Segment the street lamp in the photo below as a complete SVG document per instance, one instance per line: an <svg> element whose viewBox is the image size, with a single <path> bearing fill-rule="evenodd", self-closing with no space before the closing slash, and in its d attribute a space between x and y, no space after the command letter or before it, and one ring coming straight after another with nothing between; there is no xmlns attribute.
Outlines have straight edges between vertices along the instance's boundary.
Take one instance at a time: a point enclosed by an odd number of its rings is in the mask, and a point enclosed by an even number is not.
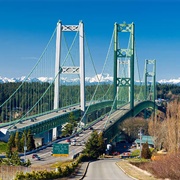
<svg viewBox="0 0 180 180"><path fill-rule="evenodd" d="M24 159L26 163L26 152L27 148L26 141L26 135L24 133L25 138L24 145Z"/></svg>
<svg viewBox="0 0 180 180"><path fill-rule="evenodd" d="M140 138L140 159L142 155L142 128L140 128L138 136L139 134Z"/></svg>

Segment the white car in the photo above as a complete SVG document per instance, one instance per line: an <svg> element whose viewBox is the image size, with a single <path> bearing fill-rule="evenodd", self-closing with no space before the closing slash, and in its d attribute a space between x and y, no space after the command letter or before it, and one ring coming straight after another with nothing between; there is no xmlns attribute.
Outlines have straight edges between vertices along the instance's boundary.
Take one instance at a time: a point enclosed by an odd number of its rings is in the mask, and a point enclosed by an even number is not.
<svg viewBox="0 0 180 180"><path fill-rule="evenodd" d="M74 146L76 145L76 142L75 141L71 141L71 145Z"/></svg>

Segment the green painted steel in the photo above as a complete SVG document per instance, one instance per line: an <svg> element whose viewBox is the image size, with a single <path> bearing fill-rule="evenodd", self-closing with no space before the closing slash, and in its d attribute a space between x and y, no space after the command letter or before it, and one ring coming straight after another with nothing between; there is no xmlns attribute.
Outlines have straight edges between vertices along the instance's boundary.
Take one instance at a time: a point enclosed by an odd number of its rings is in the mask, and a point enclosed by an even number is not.
<svg viewBox="0 0 180 180"><path fill-rule="evenodd" d="M57 127L61 126L69 121L69 117L70 113L73 112L75 119L77 119L81 117L81 111L80 109L76 109L74 110L70 112L67 112L58 116L42 121L25 127L20 129L23 131L28 131L30 128L31 132L31 133L35 133L36 135L41 133L46 132L56 127ZM103 102L98 102L95 104L90 105L88 111L87 110L87 115L88 115L96 111L102 111L106 108L111 107L113 102L111 101L101 101ZM19 129L13 129L8 131L10 131L10 133L13 133L17 131Z"/></svg>
<svg viewBox="0 0 180 180"><path fill-rule="evenodd" d="M94 104L90 105L87 111L87 114L90 114L95 111L106 108L107 107L112 107L113 101L101 101L103 102L98 102Z"/></svg>
<svg viewBox="0 0 180 180"><path fill-rule="evenodd" d="M150 108L152 108L154 111L154 106L156 110L158 108L156 104L153 102L149 100L146 101L144 101L137 104L134 108L134 116L135 116L145 109Z"/></svg>
<svg viewBox="0 0 180 180"><path fill-rule="evenodd" d="M128 118L133 117L132 114L132 110L129 110L129 111L120 117L120 119L116 120L116 122L112 124L113 125L106 127L108 128L104 130L103 135L106 139L107 137L107 142L111 142L112 138L113 140L117 134L119 134L120 129L119 128L119 124L120 126L121 122ZM134 106L134 110L133 112L134 116L135 116L143 110L147 108L150 108L154 109L155 105L157 109L157 105L153 104L155 103L151 101L144 101L142 102L141 102Z"/></svg>
<svg viewBox="0 0 180 180"><path fill-rule="evenodd" d="M41 133L46 132L51 129L55 127L58 127L64 124L69 121L69 116L70 112L66 112L68 113L65 113L61 115L45 120L31 125L27 126L23 128L20 129L23 131L28 131L30 128L31 132L31 133L35 133L36 135ZM80 117L81 111L79 110L74 110L72 111L75 118L76 119L78 119ZM19 129L14 129L16 130L10 130L11 133L16 131Z"/></svg>
<svg viewBox="0 0 180 180"><path fill-rule="evenodd" d="M28 131L30 128L31 132L31 133L35 133L37 135L41 133L46 132L55 127L58 127L68 122L70 111L59 116L34 124L24 128L21 128L22 131ZM118 128L121 122L126 119L132 117L132 110L130 110L126 113L119 119L113 124L107 128L104 132L104 137L107 137L109 141L115 137L119 132L119 130ZM103 112L105 108L106 109L109 108L109 111L112 105L112 101L103 101L105 102L100 102L96 104L94 104L90 106L89 115L92 113L99 114L96 112ZM133 113L135 117L138 113L147 108L151 108L154 109L154 107L159 108L151 101L141 101L143 102L139 102L136 106L135 104ZM73 110L73 115L76 117L74 118L79 118L81 115L81 111L76 109L77 110ZM12 130L11 133L16 131L17 130Z"/></svg>
<svg viewBox="0 0 180 180"><path fill-rule="evenodd" d="M124 24L119 24L115 23L114 26L114 95L113 93L114 101L114 107L113 107L116 111L117 107L117 88L121 87L126 86L130 87L130 107L132 111L130 112L133 112L134 104L134 23L129 24L123 23ZM122 58L124 60L124 58L129 58L130 62L128 65L128 66L130 69L130 73L129 77L118 77L118 73L117 68L120 66L116 64L120 61L122 64L126 62L124 61L121 61ZM129 32L130 34L130 47L126 49L118 47L120 43L118 41L118 33L122 33L123 32Z"/></svg>
<svg viewBox="0 0 180 180"><path fill-rule="evenodd" d="M152 100L155 104L156 94L156 60L145 60L145 72L144 70L145 74L144 77L145 77L144 81L145 83L145 87L144 89L145 93L144 91L145 96L145 100ZM145 109L144 113L144 117L146 120L147 116L147 112ZM148 70L151 69L147 67L151 65L152 67L153 65L152 71ZM150 84L147 82L152 82L152 84L151 85L147 85ZM153 78L150 80L148 80L148 78ZM155 107L154 108L155 110Z"/></svg>
<svg viewBox="0 0 180 180"><path fill-rule="evenodd" d="M156 60L145 60L145 81L144 79L145 83L145 100L148 100L148 95L150 94L149 100L153 100L151 101L155 102L156 96ZM152 77L152 88L149 89L148 86L148 78L151 77ZM153 66L152 71L153 72L149 72L148 69L148 64L149 66L151 65Z"/></svg>

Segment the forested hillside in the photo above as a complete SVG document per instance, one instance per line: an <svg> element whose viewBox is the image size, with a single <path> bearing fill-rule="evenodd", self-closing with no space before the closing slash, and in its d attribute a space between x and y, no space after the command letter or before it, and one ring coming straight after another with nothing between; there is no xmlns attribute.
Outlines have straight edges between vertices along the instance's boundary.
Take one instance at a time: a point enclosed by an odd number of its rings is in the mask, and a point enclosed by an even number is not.
<svg viewBox="0 0 180 180"><path fill-rule="evenodd" d="M180 86L172 84L157 84L157 98L168 99L173 99L179 95L180 93Z"/></svg>
<svg viewBox="0 0 180 180"><path fill-rule="evenodd" d="M9 118L17 119L31 108L39 99L44 93L49 86L49 83L31 82L25 82L22 88L18 91L18 95L13 96L10 103L0 109L1 118L0 119L1 122L5 122L12 119ZM93 100L113 100L113 86L109 84L100 84L99 86L92 84L94 85L89 85L85 87L86 97L86 101L90 101L93 96ZM80 90L79 85L61 85L60 88L60 102L59 100L60 107L64 107L70 105L75 104L80 102ZM51 86L48 91L43 98L39 105L35 107L31 113L31 115L44 112L53 109L54 98L54 86ZM180 86L175 85L157 84L157 98L168 99L173 99L179 95L180 91ZM18 83L4 83L0 84L0 106L4 103L21 84L20 82ZM143 94L143 87L136 85L135 88L135 99L142 99L143 95L140 98L140 92ZM125 101L128 100L128 87L124 87L124 94L119 96L119 100ZM17 112L15 117L11 112L13 109ZM94 96L94 91L96 93Z"/></svg>
<svg viewBox="0 0 180 180"><path fill-rule="evenodd" d="M43 95L42 99L37 106L34 107L33 111L30 112L30 115L36 114L44 112L51 110L53 110L54 102L54 85L50 86L50 84L48 83L32 82L25 82L21 88L18 92L18 93L11 97L11 98L10 102L0 108L0 112L1 116L0 118L0 122L5 122L13 119L14 120L19 118L24 114L32 107L35 105L42 96ZM80 89L78 85L61 85L60 87L59 104L60 107L65 107L70 105L75 104L80 102ZM113 87L108 84L102 84L97 89L97 85L90 85L85 87L86 97L86 101L90 101L93 96L93 100L103 100L103 96L107 99L112 100L113 95L112 94ZM21 84L22 83L3 83L1 84L0 85L0 105L2 105L16 90ZM48 88L50 89L46 92L47 87ZM95 97L94 95L93 95L95 91L96 91ZM15 113L12 114L12 109Z"/></svg>
<svg viewBox="0 0 180 180"><path fill-rule="evenodd" d="M157 84L157 98L168 99L166 98L171 98L174 96L172 95L176 95L180 94L180 86L171 84ZM0 86L0 104L2 104L15 90L19 87L21 83L20 82L18 83L1 83ZM49 83L31 82L33 83L27 83L28 85L28 89L24 89L22 92L22 97L24 96L25 98L26 93L30 91L27 90L30 89L33 91L33 95L36 97L37 97L45 91L49 85ZM68 85L62 85L60 91L63 97L69 90L70 92L76 96L79 94L79 86L77 85L70 86ZM96 88L96 85L90 85L86 86L86 91L87 97L86 95L86 100L89 101L93 94ZM109 86L109 84L102 84L100 89L101 89L96 96L97 96L97 98L104 96L102 94L108 90ZM135 86L135 91L137 91L139 90L138 85L136 88ZM112 93L112 88L114 87L111 87L110 90ZM112 98L112 96L107 98L106 99ZM52 100L52 96L47 98L51 98ZM37 99L33 100L36 101L37 101ZM37 92L37 88L38 86L38 90ZM53 91L53 86L52 89ZM102 90L103 88L103 92Z"/></svg>

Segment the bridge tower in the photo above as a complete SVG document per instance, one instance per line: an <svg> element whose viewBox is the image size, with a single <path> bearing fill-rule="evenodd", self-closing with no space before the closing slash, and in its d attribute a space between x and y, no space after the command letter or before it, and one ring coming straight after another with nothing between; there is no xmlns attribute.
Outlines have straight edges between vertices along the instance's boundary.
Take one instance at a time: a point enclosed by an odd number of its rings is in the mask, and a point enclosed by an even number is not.
<svg viewBox="0 0 180 180"><path fill-rule="evenodd" d="M61 21L60 20L57 24L56 44L56 50L55 69L55 75L56 77L54 85L54 109L58 109L59 107L59 95L60 79L60 75L61 73L66 74L80 74L80 102L82 114L85 112L85 69L84 50L84 25L82 21L79 22L79 25L62 25ZM62 31L73 32L79 32L79 42L80 66L78 67L62 67L60 66L61 54L61 37ZM54 139L56 137L57 129L53 129L53 135Z"/></svg>
<svg viewBox="0 0 180 180"><path fill-rule="evenodd" d="M156 60L145 60L145 76L144 74L145 80L144 79L145 84L145 100L151 100L155 103L156 95ZM150 86L148 86L148 78L152 78L152 85ZM150 68L151 65L151 70ZM149 99L148 98L149 95Z"/></svg>
<svg viewBox="0 0 180 180"><path fill-rule="evenodd" d="M129 87L129 96L130 108L133 112L134 104L134 23L129 24L123 23L124 24L119 24L115 23L114 26L114 107L112 108L117 109L117 95L119 88L124 87ZM120 48L119 37L118 38L119 33L123 33L126 32L130 33L129 40L129 46L126 48ZM128 72L126 75L122 76L119 75L119 71L121 71L121 67L126 65L127 67Z"/></svg>

